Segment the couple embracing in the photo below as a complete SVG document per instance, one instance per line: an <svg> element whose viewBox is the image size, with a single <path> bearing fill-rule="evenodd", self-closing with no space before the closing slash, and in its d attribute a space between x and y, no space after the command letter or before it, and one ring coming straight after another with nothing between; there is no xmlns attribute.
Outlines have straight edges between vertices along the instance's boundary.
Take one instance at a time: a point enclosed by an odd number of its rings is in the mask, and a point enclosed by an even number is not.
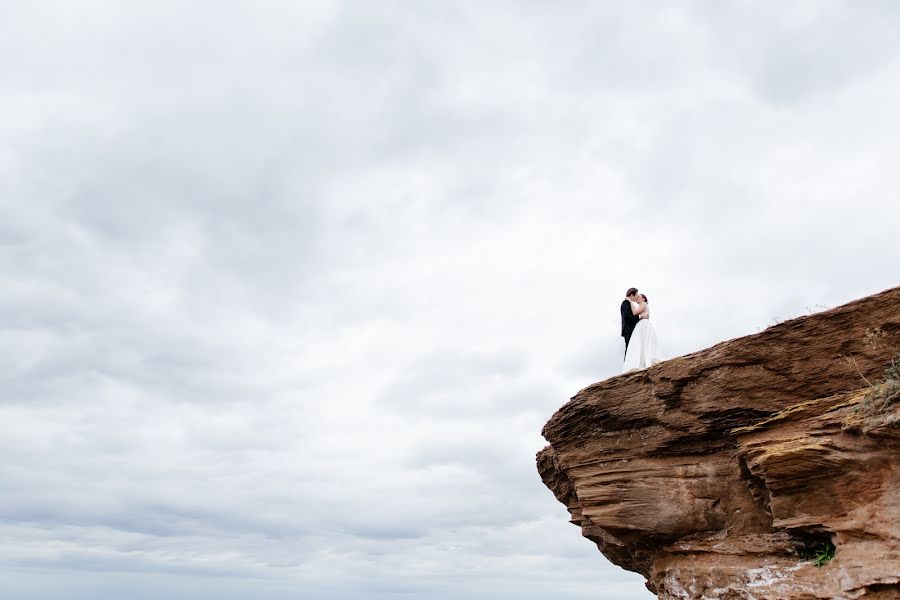
<svg viewBox="0 0 900 600"><path fill-rule="evenodd" d="M622 336L625 340L626 348L623 373L646 368L660 362L660 358L656 334L654 329L649 320L650 312L646 295L638 293L637 288L629 288L620 309L622 320Z"/></svg>

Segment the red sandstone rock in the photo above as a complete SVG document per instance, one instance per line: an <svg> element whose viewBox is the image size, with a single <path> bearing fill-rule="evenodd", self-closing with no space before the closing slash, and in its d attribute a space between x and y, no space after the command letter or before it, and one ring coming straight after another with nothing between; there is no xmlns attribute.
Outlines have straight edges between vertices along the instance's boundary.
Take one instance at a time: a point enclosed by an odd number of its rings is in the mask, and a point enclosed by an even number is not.
<svg viewBox="0 0 900 600"><path fill-rule="evenodd" d="M570 511L573 523L615 564L646 576L648 588L662 599L760 599L900 598L900 394L885 378L885 369L900 352L900 287L828 311L784 322L759 333L589 386L556 412L542 430L550 445L537 454L537 467L544 482ZM832 542L835 557L818 568L808 556Z"/></svg>

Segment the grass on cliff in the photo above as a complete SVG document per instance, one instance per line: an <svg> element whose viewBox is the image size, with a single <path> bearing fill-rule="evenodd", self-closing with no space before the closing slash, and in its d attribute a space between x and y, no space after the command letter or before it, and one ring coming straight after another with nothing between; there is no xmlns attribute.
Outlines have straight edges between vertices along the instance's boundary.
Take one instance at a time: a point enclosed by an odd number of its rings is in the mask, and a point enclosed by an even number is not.
<svg viewBox="0 0 900 600"><path fill-rule="evenodd" d="M900 354L890 362L884 372L885 376L882 382L869 383L869 388L856 409L857 416L862 418L866 423L862 431L870 430L878 426L900 427L900 413L894 411L894 406L900 403Z"/></svg>
<svg viewBox="0 0 900 600"><path fill-rule="evenodd" d="M821 567L833 558L835 554L836 548L833 543L829 543L819 550L811 557L814 561L814 565L817 567Z"/></svg>
<svg viewBox="0 0 900 600"><path fill-rule="evenodd" d="M821 567L834 558L836 551L836 547L830 538L820 538L816 539L808 539L798 548L798 554L802 560L811 560L816 567Z"/></svg>

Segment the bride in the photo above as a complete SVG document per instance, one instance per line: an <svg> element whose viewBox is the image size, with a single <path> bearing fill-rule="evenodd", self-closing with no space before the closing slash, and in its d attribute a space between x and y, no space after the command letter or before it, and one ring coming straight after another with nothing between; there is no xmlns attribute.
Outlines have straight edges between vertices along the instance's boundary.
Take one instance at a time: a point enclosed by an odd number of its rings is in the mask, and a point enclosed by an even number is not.
<svg viewBox="0 0 900 600"><path fill-rule="evenodd" d="M660 362L657 338L653 325L649 322L650 312L647 297L643 294L638 294L639 302L631 301L632 314L641 317L632 334L626 353L624 362L623 373L646 368Z"/></svg>

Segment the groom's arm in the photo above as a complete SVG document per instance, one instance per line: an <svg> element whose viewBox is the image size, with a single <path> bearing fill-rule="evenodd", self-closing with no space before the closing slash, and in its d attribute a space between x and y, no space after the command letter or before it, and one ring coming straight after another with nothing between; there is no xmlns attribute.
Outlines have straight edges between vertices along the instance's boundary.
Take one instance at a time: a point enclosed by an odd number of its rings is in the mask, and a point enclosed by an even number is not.
<svg viewBox="0 0 900 600"><path fill-rule="evenodd" d="M631 303L627 300L624 300L621 306L621 313L623 320L623 324L635 324L640 320L640 316L634 315L631 307Z"/></svg>
<svg viewBox="0 0 900 600"><path fill-rule="evenodd" d="M622 319L622 337L625 337L626 333L626 329L633 328L640 319L640 318L632 314L631 304L628 300L624 300L620 308L620 311Z"/></svg>

